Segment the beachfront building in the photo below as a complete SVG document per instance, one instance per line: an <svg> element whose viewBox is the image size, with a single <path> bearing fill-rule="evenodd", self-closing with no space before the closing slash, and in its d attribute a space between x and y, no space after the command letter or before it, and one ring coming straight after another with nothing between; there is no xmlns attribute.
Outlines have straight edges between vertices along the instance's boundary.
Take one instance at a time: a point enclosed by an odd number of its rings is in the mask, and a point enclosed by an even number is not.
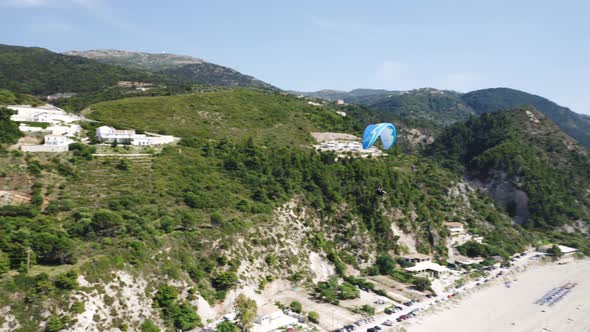
<svg viewBox="0 0 590 332"><path fill-rule="evenodd" d="M432 279L443 277L449 273L449 269L444 266L438 264L430 261L425 261L414 264L414 266L406 268L405 270L414 274L418 276L427 278Z"/></svg>
<svg viewBox="0 0 590 332"><path fill-rule="evenodd" d="M299 320L286 314L279 310L275 311L265 315L260 315L256 317L252 330L254 332L268 332L276 330L289 325L296 324L300 321Z"/></svg>
<svg viewBox="0 0 590 332"><path fill-rule="evenodd" d="M472 258L460 255L455 255L454 258L454 262L459 265L464 266L468 266L478 264L484 261L484 259L480 257L474 257Z"/></svg>
<svg viewBox="0 0 590 332"><path fill-rule="evenodd" d="M561 245L557 245L557 246L560 250L563 256L563 257L567 257L572 256L579 251L578 249L565 246ZM548 253L550 249L555 245L553 244L548 244L537 248L537 251L544 253Z"/></svg>
<svg viewBox="0 0 590 332"><path fill-rule="evenodd" d="M402 256L403 260L408 263L412 263L416 264L424 262L430 262L432 259L432 257L428 255L417 253L413 253L415 254L410 254Z"/></svg>

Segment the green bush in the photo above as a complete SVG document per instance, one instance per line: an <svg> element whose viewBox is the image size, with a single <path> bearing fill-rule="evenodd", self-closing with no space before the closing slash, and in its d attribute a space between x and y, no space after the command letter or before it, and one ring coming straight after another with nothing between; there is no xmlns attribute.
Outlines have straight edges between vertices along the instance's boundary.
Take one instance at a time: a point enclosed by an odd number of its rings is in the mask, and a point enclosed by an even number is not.
<svg viewBox="0 0 590 332"><path fill-rule="evenodd" d="M302 304L300 302L296 301L292 301L289 306L291 309L292 310L297 313L301 313L302 311Z"/></svg>
<svg viewBox="0 0 590 332"><path fill-rule="evenodd" d="M320 318L320 317L319 313L315 312L316 311L312 311L308 313L308 318L312 323L319 324Z"/></svg>
<svg viewBox="0 0 590 332"><path fill-rule="evenodd" d="M160 332L159 328L156 325L152 320L148 319L147 319L140 325L141 332Z"/></svg>

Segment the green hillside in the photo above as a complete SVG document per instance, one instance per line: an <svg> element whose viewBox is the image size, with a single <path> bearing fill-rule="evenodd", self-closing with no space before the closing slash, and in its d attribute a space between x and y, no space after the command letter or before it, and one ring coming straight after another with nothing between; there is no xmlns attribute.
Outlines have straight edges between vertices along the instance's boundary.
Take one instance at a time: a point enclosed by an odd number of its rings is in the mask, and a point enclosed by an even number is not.
<svg viewBox="0 0 590 332"><path fill-rule="evenodd" d="M497 199L504 200L505 208L517 220L530 229L556 230L566 225L576 225L584 230L590 220L590 158L588 150L578 144L565 134L547 117L531 108L523 108L495 113L484 113L481 117L447 127L427 151L430 156L447 167L465 175L473 181L477 181L493 192L500 184L510 189L503 193L496 191ZM518 199L518 190L526 193L526 199ZM506 200L506 194L513 194L510 199Z"/></svg>
<svg viewBox="0 0 590 332"><path fill-rule="evenodd" d="M277 88L267 83L248 75L245 75L233 69L226 67L206 62L191 64L168 69L158 72L164 75L196 83L218 86L239 87L263 88L267 89L278 90Z"/></svg>
<svg viewBox="0 0 590 332"><path fill-rule="evenodd" d="M312 106L297 98L263 90L233 89L207 93L201 93L167 97L149 97L133 98L95 104L91 107L93 111L89 116L93 119L114 125L120 128L133 128L169 134L187 138L193 137L213 139L226 139L232 141L244 140L251 137L267 145L312 143L309 131L333 130L349 132L356 129L351 119L338 116L333 109Z"/></svg>
<svg viewBox="0 0 590 332"><path fill-rule="evenodd" d="M0 274L11 270L0 287L0 304L8 306L24 330L37 330L40 323L54 320L66 327L73 322L65 315L45 316L47 306L74 308L67 295L82 288L75 282L78 272L89 282L105 283L117 278L110 271L121 270L146 278L145 295L153 294L171 280L182 280L196 294L213 304L224 300L227 292L237 287L244 276L239 268L241 264L254 264L260 257L269 263L259 272L310 285L307 255L281 254L292 247L287 240L295 233L301 233L297 248L318 251L344 276L348 264L360 270L368 264L375 272L372 257L402 254L406 248L392 231L392 224L414 235L417 249L443 258L447 253L445 221L463 220L473 233L485 236L486 254L508 256L523 249L530 239L523 229L511 226L509 218L488 198L475 192L456 197L448 194L461 181L458 176L422 158L397 152L378 159L336 159L334 154L316 152L304 146L311 142L308 131L317 129L358 132L352 120L335 115L334 109L312 106L297 98L267 91L239 89L181 96L132 98L93 105L89 117L109 125L170 133L183 138L179 145L166 147L158 154L125 158L91 156L92 147L75 144L69 154L54 156L1 152L0 161L9 189L32 194L31 204L0 207ZM305 211L304 229L286 221L278 227L277 209L287 202L297 202L294 211ZM169 318L163 310L164 325L170 330L186 317L194 317L195 312L187 311ZM119 327L126 321L125 310L109 313L117 319L101 328ZM403 271L394 268L388 272L410 281ZM31 272L25 274L28 249L32 258ZM74 309L68 309L73 318L76 314ZM191 320L190 328L200 325ZM387 194L378 194L381 187Z"/></svg>
<svg viewBox="0 0 590 332"><path fill-rule="evenodd" d="M90 92L99 91L114 85L119 81L136 81L157 83L172 82L160 76L148 73L100 63L84 58L59 54L41 48L0 45L0 88L6 89L16 92L42 96L60 92Z"/></svg>
<svg viewBox="0 0 590 332"><path fill-rule="evenodd" d="M590 118L573 112L568 108L560 106L553 102L542 97L513 89L505 88L497 88L474 91L461 96L461 99L478 114L509 109L525 105L532 106L545 115L554 122L566 133L587 147L590 147Z"/></svg>

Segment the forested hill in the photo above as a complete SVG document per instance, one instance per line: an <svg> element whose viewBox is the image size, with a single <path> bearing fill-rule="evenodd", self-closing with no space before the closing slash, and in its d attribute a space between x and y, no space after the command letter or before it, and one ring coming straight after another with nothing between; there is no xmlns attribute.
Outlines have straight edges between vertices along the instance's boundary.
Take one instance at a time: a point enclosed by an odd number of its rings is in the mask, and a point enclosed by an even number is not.
<svg viewBox="0 0 590 332"><path fill-rule="evenodd" d="M488 113L463 123L458 123L445 129L427 151L431 158L466 176L474 183L485 188L499 201L503 204L514 219L529 228L546 230L559 229L566 225L588 232L590 219L590 159L588 150L564 133L547 117L532 108L521 108L513 110Z"/></svg>
<svg viewBox="0 0 590 332"><path fill-rule="evenodd" d="M142 52L115 50L92 50L90 51L73 51L65 53L93 59L100 62L119 66L132 69L139 69L153 72L176 78L194 83L218 86L241 87L250 87L270 89L277 89L276 87L248 75L243 74L231 68L211 63L204 60L188 56L163 53L159 54Z"/></svg>
<svg viewBox="0 0 590 332"><path fill-rule="evenodd" d="M525 105L529 105L534 107L553 121L566 133L577 140L585 146L590 147L590 117L576 113L565 107L560 106L548 99L521 91L507 88L494 88L474 91L461 96L461 99L478 114L509 109Z"/></svg>
<svg viewBox="0 0 590 332"><path fill-rule="evenodd" d="M101 63L96 61L80 57L64 55L41 48L0 45L0 87L15 92L43 96L61 92L76 92L80 93L100 91L111 86L116 85L118 81L135 81L155 83L169 83L173 80L166 80L163 76Z"/></svg>
<svg viewBox="0 0 590 332"><path fill-rule="evenodd" d="M399 118L409 119L415 122L441 127L459 121L466 121L469 117L523 106L532 106L545 115L554 122L566 133L585 146L590 148L590 117L576 113L545 98L517 90L506 88L498 88L479 90L464 94L452 91L424 88L407 91L397 91L358 89L349 92L332 90L323 90L315 92L303 93L304 95L327 100L341 99L348 103L360 104L376 112L373 116L376 120L386 121L390 119Z"/></svg>

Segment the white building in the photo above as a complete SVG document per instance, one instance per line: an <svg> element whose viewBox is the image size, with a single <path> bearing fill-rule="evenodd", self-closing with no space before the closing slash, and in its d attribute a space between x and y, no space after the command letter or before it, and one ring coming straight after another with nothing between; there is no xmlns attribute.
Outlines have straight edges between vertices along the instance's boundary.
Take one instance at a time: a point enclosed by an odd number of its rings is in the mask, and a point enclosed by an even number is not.
<svg viewBox="0 0 590 332"><path fill-rule="evenodd" d="M174 142L178 139L173 136L148 133L150 136L143 134L136 134L135 130L118 130L112 127L102 126L96 129L96 137L99 142L104 143L111 143L115 142L123 144L129 144L135 146L148 146L169 144Z"/></svg>
<svg viewBox="0 0 590 332"><path fill-rule="evenodd" d="M96 129L96 137L99 142L106 143L111 143L115 142L123 144L131 144L133 140L135 135L136 135L135 130L116 130L115 128L106 126L102 126Z"/></svg>
<svg viewBox="0 0 590 332"><path fill-rule="evenodd" d="M46 135L44 138L44 145L23 145L20 147L22 151L29 152L47 152L51 153L60 152L67 152L69 148L69 144L74 142L72 140L64 136L58 135Z"/></svg>
<svg viewBox="0 0 590 332"><path fill-rule="evenodd" d="M441 277L447 274L450 271L446 267L430 261L425 261L416 263L416 265L405 269L406 271L414 273L418 276L427 278L432 279Z"/></svg>
<svg viewBox="0 0 590 332"><path fill-rule="evenodd" d="M557 245L561 252L564 257L569 256L571 256L580 250L577 249L561 245ZM537 248L537 251L544 253L545 253L549 252L547 251L552 248L554 244L548 244Z"/></svg>
<svg viewBox="0 0 590 332"><path fill-rule="evenodd" d="M80 120L80 117L67 113L59 108L48 105L37 107L33 107L26 105L12 105L7 107L18 112L10 117L12 121L23 122L40 122L53 124L70 123Z"/></svg>
<svg viewBox="0 0 590 332"><path fill-rule="evenodd" d="M298 323L298 320L296 318L289 316L285 314L282 311L278 310L266 315L259 315L254 321L255 323L252 330L254 332L270 332L289 325Z"/></svg>
<svg viewBox="0 0 590 332"><path fill-rule="evenodd" d="M67 137L58 135L46 135L44 139L44 144L47 145L69 145L70 141Z"/></svg>
<svg viewBox="0 0 590 332"><path fill-rule="evenodd" d="M465 233L464 225L462 223L458 222L446 222L445 225L451 236L460 235Z"/></svg>

